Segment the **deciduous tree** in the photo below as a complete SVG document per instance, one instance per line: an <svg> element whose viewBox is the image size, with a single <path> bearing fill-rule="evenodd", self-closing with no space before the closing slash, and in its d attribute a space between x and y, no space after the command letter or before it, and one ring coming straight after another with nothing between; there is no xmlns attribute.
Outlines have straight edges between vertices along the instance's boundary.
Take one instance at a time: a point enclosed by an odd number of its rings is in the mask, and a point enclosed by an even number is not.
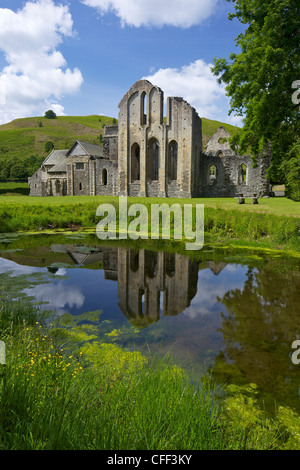
<svg viewBox="0 0 300 470"><path fill-rule="evenodd" d="M235 12L229 15L229 20L237 19L245 26L245 30L236 39L236 44L241 52L231 54L228 60L224 58L215 58L213 70L218 80L226 85L226 91L230 99L230 112L244 116L244 126L239 136L235 136L234 142L239 145L241 153L250 148L254 158L270 143L272 147L272 162L269 172L270 179L277 182L288 180L286 160L290 158L296 158L291 150L300 140L300 93L294 88L300 88L300 0L233 0ZM292 165L294 175L296 166Z"/></svg>

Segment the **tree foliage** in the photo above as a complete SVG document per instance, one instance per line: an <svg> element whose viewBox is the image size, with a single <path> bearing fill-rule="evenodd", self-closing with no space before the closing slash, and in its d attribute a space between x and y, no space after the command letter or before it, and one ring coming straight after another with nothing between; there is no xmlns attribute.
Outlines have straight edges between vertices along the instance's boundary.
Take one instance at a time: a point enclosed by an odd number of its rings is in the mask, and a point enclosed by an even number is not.
<svg viewBox="0 0 300 470"><path fill-rule="evenodd" d="M30 155L30 156L16 161L14 158L0 159L0 180L7 181L5 180L26 179L34 173L40 166L44 158L37 155Z"/></svg>
<svg viewBox="0 0 300 470"><path fill-rule="evenodd" d="M300 30L300 4L298 0L233 0L235 12L228 16L230 20L236 19L245 25L245 31L236 38L236 45L240 48L240 53L232 53L228 60L224 58L215 58L213 70L219 81L226 85L226 91L230 99L230 113L235 113L244 117L244 125L240 135L235 137L235 141L240 147L241 152L250 148L254 158L268 145L272 145L272 163L269 172L269 177L275 182L286 181L286 159L293 158L291 150L300 138L300 100L291 99L297 95L294 87L300 85Z"/></svg>
<svg viewBox="0 0 300 470"><path fill-rule="evenodd" d="M44 117L48 119L56 119L57 117L56 113L52 110L48 110L47 112L46 110Z"/></svg>
<svg viewBox="0 0 300 470"><path fill-rule="evenodd" d="M48 153L52 150L54 149L54 145L52 141L46 141L44 147L45 152Z"/></svg>

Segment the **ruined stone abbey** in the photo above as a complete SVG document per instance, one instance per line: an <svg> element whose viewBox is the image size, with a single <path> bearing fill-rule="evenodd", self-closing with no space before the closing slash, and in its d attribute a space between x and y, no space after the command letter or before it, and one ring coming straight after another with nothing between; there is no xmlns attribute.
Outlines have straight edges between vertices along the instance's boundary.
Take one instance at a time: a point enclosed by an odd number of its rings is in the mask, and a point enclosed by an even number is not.
<svg viewBox="0 0 300 470"><path fill-rule="evenodd" d="M146 80L140 80L133 85L120 101L118 125L105 127L103 147L80 141L75 142L71 149L53 150L47 157L40 168L29 180L30 196L99 195L105 195L167 197L233 197L239 194L246 196L270 196L270 186L265 174L268 166L268 159L266 155L261 156L255 169L250 156L240 155L229 147L229 133L221 125L203 149L202 139L202 122L195 109L180 97L167 97L167 117L163 117L164 98L163 91Z"/></svg>

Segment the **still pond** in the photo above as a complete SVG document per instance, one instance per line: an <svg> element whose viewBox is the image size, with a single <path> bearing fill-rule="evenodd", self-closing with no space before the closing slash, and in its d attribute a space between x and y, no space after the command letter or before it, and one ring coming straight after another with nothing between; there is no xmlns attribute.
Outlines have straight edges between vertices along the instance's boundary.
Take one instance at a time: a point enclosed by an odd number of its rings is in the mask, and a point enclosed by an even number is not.
<svg viewBox="0 0 300 470"><path fill-rule="evenodd" d="M98 335L107 342L111 342L131 350L139 350L146 353L169 353L178 365L194 369L196 374L208 373L220 384L241 384L255 383L267 408L279 405L289 406L300 413L300 366L292 362L292 343L300 337L300 267L299 258L291 258L279 253L206 246L190 258L186 252L174 252L164 249L100 244L95 235L75 233L54 235L0 235L0 287L10 281L11 285L18 286L18 295L28 295L41 304L41 308L54 311L62 318L81 318L82 314L88 312L97 312ZM27 286L25 280L35 279L33 283Z"/></svg>

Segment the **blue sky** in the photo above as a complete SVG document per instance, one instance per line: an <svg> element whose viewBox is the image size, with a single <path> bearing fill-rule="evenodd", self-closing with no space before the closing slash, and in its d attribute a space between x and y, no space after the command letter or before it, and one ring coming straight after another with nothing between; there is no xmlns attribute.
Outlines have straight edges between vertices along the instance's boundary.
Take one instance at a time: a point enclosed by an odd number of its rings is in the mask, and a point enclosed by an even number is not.
<svg viewBox="0 0 300 470"><path fill-rule="evenodd" d="M233 5L225 0L29 0L0 0L0 124L19 117L42 116L47 109L54 109L58 115L79 115L102 114L118 118L118 103L134 82L142 78L146 78L162 89L166 96L181 96L197 109L200 116L240 125L242 120L232 115L228 117L229 103L223 86L217 84L216 78L209 71L214 57L228 57L231 52L236 52L235 39L244 27L237 21L228 21L227 13L233 10Z"/></svg>

